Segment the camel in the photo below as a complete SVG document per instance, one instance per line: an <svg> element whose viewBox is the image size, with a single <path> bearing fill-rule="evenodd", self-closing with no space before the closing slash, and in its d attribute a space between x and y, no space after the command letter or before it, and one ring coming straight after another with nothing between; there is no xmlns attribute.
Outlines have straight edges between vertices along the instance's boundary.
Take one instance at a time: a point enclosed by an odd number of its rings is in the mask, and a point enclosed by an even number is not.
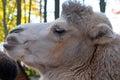
<svg viewBox="0 0 120 80"><path fill-rule="evenodd" d="M61 16L57 19L51 22L43 23L31 23L23 24L19 25L9 33L6 39L6 43L4 44L4 48L6 49L10 56L17 60L21 60L22 61L29 66L30 66L38 70L41 74L41 80L120 80L120 36L113 31L112 26L109 20L106 16L106 15L102 13L94 12L90 6L83 5L78 1L74 0L72 1L71 0L64 2L62 5L62 9Z"/></svg>

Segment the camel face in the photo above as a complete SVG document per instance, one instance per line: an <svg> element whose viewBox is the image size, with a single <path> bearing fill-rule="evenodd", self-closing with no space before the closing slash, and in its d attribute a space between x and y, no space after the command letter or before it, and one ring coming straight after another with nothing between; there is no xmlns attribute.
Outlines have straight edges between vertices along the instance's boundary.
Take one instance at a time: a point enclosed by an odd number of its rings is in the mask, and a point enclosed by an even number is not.
<svg viewBox="0 0 120 80"><path fill-rule="evenodd" d="M39 69L40 72L44 74L44 73L48 73L44 76L46 77L50 77L52 79L44 79L44 80L73 80L73 79L73 77L70 79L67 77L72 75L71 74L66 77L68 78L67 79L62 77L65 71L68 75L68 71L72 73L75 72L79 72L80 76L79 76L80 79L75 79L74 80L78 80L82 79L83 80L89 80L89 78L83 79L80 75L84 75L80 72L84 67L88 66L87 70L88 69L89 69L92 59L96 53L97 52L97 48L102 45L110 44L116 36L112 30L112 26L107 18L104 14L98 13L92 11L91 7L82 5L79 2L75 1L68 1L63 4L62 9L62 13L60 17L54 21L49 23L32 23L20 25L10 32L6 40L6 44L4 44L4 46L9 54L10 54L10 56L16 59L21 60L25 63L35 68ZM55 76L51 76L51 73L55 73L52 75L57 75ZM90 76L86 74L86 72L85 71L85 76ZM59 73L61 73L60 77L59 75L58 77ZM101 56L102 54L104 52L101 52ZM93 70L89 70L87 71L92 71ZM78 71L75 70L77 69Z"/></svg>
<svg viewBox="0 0 120 80"><path fill-rule="evenodd" d="M78 36L80 36L79 31L78 29L77 29L73 26L68 25L64 18L60 18L50 23L46 23L40 24L41 23L36 24L32 24L32 23L20 25L18 26L13 30L10 33L7 37L6 41L8 42L4 45L6 49L10 55L11 56L16 59L22 60L24 62L29 65L34 66L34 62L36 65L36 63L38 64L52 66L57 66L61 64L64 64L65 61L67 61L66 57L71 58L74 54L74 52L77 48L80 40Z"/></svg>
<svg viewBox="0 0 120 80"><path fill-rule="evenodd" d="M50 26L48 25L52 23L47 23L49 24L36 24L38 25L32 24L27 24L18 26L17 28L10 32L10 33L7 38L8 44L6 49L7 49L9 53L13 53L11 54L10 55L17 59L21 59L29 61L30 59L30 61L34 60L32 61L36 60L37 57L39 57L37 54L40 54L38 53L40 50L40 53L42 53L41 57L45 58L44 57L44 55L49 54L47 53L51 51L50 47L51 48L54 45L52 41L51 42L51 39L49 43L46 43L49 41L45 41L50 39L47 37L49 33L50 29L49 28ZM34 56L31 54L36 54L35 56ZM41 46L41 51L40 48L39 47ZM49 49L48 51L45 49ZM29 57L27 56L25 55L29 55ZM34 50L34 51L31 50L35 49ZM36 48L35 46L36 44ZM37 47L38 45L38 49ZM32 27L29 27L30 26ZM45 48L42 48L43 47Z"/></svg>

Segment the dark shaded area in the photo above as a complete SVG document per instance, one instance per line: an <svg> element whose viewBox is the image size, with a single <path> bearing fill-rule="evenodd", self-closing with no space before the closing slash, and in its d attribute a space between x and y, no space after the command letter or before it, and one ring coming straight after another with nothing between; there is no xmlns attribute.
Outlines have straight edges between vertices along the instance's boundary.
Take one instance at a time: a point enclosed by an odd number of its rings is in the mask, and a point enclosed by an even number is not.
<svg viewBox="0 0 120 80"><path fill-rule="evenodd" d="M44 22L47 22L47 0L44 0Z"/></svg>
<svg viewBox="0 0 120 80"><path fill-rule="evenodd" d="M0 53L0 79L5 80L15 80L17 76L17 69L16 62L8 57L8 56L1 52Z"/></svg>
<svg viewBox="0 0 120 80"><path fill-rule="evenodd" d="M59 7L60 1L59 0L55 0L55 18L56 20L59 16Z"/></svg>
<svg viewBox="0 0 120 80"><path fill-rule="evenodd" d="M106 3L104 0L100 0L100 4L99 2L100 6L100 11L104 13L105 13Z"/></svg>
<svg viewBox="0 0 120 80"><path fill-rule="evenodd" d="M17 4L17 25L21 24L21 0L16 0Z"/></svg>

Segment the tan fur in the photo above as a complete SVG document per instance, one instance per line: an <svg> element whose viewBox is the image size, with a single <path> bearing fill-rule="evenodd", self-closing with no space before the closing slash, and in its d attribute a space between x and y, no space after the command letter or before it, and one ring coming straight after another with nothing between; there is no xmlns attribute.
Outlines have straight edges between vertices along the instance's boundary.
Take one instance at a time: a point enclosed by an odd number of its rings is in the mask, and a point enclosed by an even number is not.
<svg viewBox="0 0 120 80"><path fill-rule="evenodd" d="M71 1L71 0L64 3L63 4L61 17L54 21L49 23L35 24L32 23L20 25L16 28L9 34L7 38L7 42L4 46L9 54L13 57L17 59L19 59L26 63L26 64L35 68L39 70L41 74L42 75L41 80L119 80L120 78L120 40L119 35L115 34L112 29L112 26L108 19L104 14L100 13L94 12L91 7L80 4L77 0ZM22 31L16 32L17 29L23 29ZM8 44L10 45L14 45L13 47L9 47Z"/></svg>

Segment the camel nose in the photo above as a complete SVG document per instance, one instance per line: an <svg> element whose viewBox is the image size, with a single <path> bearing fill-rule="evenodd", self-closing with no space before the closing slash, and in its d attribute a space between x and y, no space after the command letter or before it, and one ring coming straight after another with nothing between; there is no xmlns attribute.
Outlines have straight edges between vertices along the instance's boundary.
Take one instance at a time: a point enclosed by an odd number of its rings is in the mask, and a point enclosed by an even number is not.
<svg viewBox="0 0 120 80"><path fill-rule="evenodd" d="M17 37L12 36L8 36L6 39L6 42L8 42L3 44L3 45L5 49L9 50L15 47L16 44L17 46L18 42L16 38Z"/></svg>
<svg viewBox="0 0 120 80"><path fill-rule="evenodd" d="M23 31L25 29L21 28L15 28L17 29L12 29L14 30L10 31L10 35L12 33L19 33Z"/></svg>

